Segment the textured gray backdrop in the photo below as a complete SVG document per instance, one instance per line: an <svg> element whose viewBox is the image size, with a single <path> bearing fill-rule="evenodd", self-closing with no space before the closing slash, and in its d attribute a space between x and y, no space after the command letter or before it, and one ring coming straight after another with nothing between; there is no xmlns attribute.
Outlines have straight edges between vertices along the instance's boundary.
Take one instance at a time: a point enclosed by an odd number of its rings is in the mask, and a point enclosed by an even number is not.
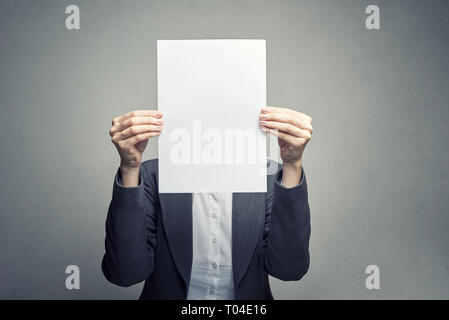
<svg viewBox="0 0 449 320"><path fill-rule="evenodd" d="M271 281L275 299L332 299L449 298L449 142L449 36L449 1L315 1L194 1L34 1L0 0L0 173L0 298L125 298L136 299L142 287L120 288L106 282L100 270L104 236L104 222L119 158L108 136L111 118L140 106L156 107L156 39L220 38L262 38L267 40L268 104L295 108L313 116L316 132L304 155L312 214L311 265L309 273L299 282ZM370 31L365 28L365 6L376 3L381 9L381 31ZM65 6L78 4L81 11L81 31L65 30ZM81 268L81 290L65 290L65 266L75 264ZM377 264L381 272L381 290L370 291L365 288L365 266ZM156 157L157 143L152 140L145 159Z"/></svg>

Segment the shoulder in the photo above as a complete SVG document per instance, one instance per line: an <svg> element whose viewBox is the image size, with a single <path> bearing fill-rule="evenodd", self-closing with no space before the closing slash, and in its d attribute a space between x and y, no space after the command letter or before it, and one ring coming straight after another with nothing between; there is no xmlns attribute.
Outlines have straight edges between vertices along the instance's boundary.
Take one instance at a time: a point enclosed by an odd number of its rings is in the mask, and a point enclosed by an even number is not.
<svg viewBox="0 0 449 320"><path fill-rule="evenodd" d="M159 185L158 184L158 160L157 158L155 159L147 160L141 163L141 170L145 180L147 184L155 186Z"/></svg>
<svg viewBox="0 0 449 320"><path fill-rule="evenodd" d="M274 188L275 182L278 176L278 172L282 169L282 165L279 163L273 160L269 159L267 159L267 194L272 194L274 190Z"/></svg>
<svg viewBox="0 0 449 320"><path fill-rule="evenodd" d="M274 180L277 174L282 168L282 164L278 163L278 162L271 159L267 159L267 179L271 179Z"/></svg>
<svg viewBox="0 0 449 320"><path fill-rule="evenodd" d="M157 173L158 169L158 159L156 158L154 159L143 161L141 165L147 173Z"/></svg>

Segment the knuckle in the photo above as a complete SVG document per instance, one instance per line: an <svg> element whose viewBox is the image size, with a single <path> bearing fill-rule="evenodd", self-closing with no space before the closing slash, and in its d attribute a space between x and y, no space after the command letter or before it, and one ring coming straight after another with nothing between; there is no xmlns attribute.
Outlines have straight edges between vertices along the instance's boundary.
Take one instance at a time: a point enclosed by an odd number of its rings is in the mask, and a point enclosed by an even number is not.
<svg viewBox="0 0 449 320"><path fill-rule="evenodd" d="M306 131L306 136L305 136L307 141L311 139L311 137L312 137L310 132Z"/></svg>
<svg viewBox="0 0 449 320"><path fill-rule="evenodd" d="M133 138L134 143L140 142L141 138L141 135L139 134L140 135L136 135L134 139Z"/></svg>
<svg viewBox="0 0 449 320"><path fill-rule="evenodd" d="M117 135L112 135L111 137L111 141L114 143L117 142Z"/></svg>

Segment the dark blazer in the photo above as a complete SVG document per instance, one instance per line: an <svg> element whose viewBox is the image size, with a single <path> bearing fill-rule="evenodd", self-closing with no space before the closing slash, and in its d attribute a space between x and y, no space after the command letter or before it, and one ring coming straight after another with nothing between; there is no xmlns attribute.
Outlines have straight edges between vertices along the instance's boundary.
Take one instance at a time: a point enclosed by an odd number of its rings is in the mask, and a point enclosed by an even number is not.
<svg viewBox="0 0 449 320"><path fill-rule="evenodd" d="M125 188L120 185L120 172L118 171L114 183L112 200L109 207L106 224L105 254L102 263L102 269L105 276L109 281L120 286L130 286L145 280L145 284L140 299L186 299L188 292L192 262L192 194L158 194L158 159L143 162L140 172L140 183L139 187ZM309 264L310 213L308 203L306 179L303 172L299 186L287 189L279 183L282 167L273 161L266 165L278 165L277 175L267 175L267 193L233 193L232 212L232 258L234 278L234 291L236 299L273 299L268 280L268 274L282 280L300 280L308 270Z"/></svg>

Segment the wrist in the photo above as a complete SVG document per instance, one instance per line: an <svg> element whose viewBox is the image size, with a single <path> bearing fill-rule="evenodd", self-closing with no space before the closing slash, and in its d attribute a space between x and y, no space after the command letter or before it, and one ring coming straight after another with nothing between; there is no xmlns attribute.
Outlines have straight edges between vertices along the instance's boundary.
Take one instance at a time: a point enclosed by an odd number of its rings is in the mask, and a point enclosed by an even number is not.
<svg viewBox="0 0 449 320"><path fill-rule="evenodd" d="M136 167L132 167L120 165L120 171L121 175L122 185L126 187L135 187L139 185L140 166Z"/></svg>
<svg viewBox="0 0 449 320"><path fill-rule="evenodd" d="M137 166L132 166L121 163L120 164L120 170L122 174L128 174L128 173L132 174L138 172L139 172L140 168L140 164Z"/></svg>
<svg viewBox="0 0 449 320"><path fill-rule="evenodd" d="M283 163L282 170L282 183L285 187L290 188L298 185L300 181L302 172L302 160L298 160L300 161Z"/></svg>
<svg viewBox="0 0 449 320"><path fill-rule="evenodd" d="M283 162L283 168L289 170L287 171L296 172L300 173L302 166L302 158L296 161L290 162Z"/></svg>

